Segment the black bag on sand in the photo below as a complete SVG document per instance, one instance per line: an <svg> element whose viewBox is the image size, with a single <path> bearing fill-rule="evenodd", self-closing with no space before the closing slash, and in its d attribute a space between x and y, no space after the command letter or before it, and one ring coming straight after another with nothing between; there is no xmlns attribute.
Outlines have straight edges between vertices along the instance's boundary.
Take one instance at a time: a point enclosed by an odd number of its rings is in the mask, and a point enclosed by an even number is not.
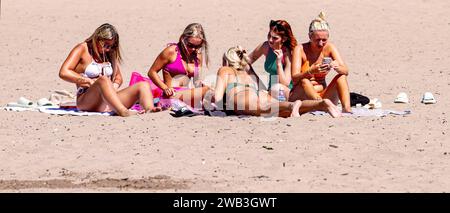
<svg viewBox="0 0 450 213"><path fill-rule="evenodd" d="M361 104L363 106L369 103L370 101L371 100L367 97L357 93L351 92L350 94L350 98L351 106L356 106L357 104Z"/></svg>

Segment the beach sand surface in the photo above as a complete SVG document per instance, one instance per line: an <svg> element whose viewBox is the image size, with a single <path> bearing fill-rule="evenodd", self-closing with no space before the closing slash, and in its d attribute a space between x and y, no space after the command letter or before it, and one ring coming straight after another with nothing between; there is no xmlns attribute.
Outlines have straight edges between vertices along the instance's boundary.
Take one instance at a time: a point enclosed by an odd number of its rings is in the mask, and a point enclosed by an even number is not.
<svg viewBox="0 0 450 213"><path fill-rule="evenodd" d="M301 0L269 1L265 0L233 1L206 0L194 1L80 0L76 2L67 0L2 1L0 25L0 106L15 101L21 96L34 100L48 96L55 90L75 91L74 85L59 78L58 71L71 49L92 34L97 27L106 22L113 24L119 31L124 61L122 67L124 86L128 85L131 72L135 70L145 75L159 52L170 42L177 41L184 27L189 23L198 22L204 26L209 44L210 64L206 74L214 76L221 64L222 55L229 47L240 44L250 51L266 39L270 20L285 19L290 23L299 42L306 42L309 23L321 10L326 13L331 29L330 41L336 45L350 70L348 79L351 90L382 101L383 109L411 110L412 114L405 116L331 118L306 114L299 118L277 119L263 119L256 117L209 117L205 116L174 118L166 112L124 118L116 116L58 116L35 112L0 112L0 191L7 192L450 192L450 172L449 107L450 76L449 65L450 2L436 0L366 1L350 0L317 2ZM422 93L432 92L438 102L432 106L420 103ZM411 101L407 104L394 104L393 100L399 92L407 93ZM264 77L263 56L254 66L257 72Z"/></svg>

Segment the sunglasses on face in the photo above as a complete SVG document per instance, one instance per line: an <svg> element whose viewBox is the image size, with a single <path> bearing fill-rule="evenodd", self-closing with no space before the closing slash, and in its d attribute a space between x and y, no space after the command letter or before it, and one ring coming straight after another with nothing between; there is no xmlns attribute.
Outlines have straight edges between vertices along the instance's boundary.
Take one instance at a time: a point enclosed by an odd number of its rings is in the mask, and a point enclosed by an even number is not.
<svg viewBox="0 0 450 213"><path fill-rule="evenodd" d="M190 41L185 41L185 44L187 48L194 49L199 49L203 46L203 42L198 45L195 45L189 42Z"/></svg>

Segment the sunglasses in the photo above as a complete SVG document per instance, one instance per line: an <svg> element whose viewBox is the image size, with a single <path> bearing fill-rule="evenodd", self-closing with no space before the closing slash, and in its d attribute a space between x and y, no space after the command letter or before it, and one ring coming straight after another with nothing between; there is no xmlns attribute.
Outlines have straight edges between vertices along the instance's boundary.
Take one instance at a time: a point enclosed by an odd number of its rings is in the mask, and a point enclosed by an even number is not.
<svg viewBox="0 0 450 213"><path fill-rule="evenodd" d="M197 45L195 45L189 42L190 41L186 41L184 42L187 48L194 49L200 49L203 45L203 41L201 44Z"/></svg>
<svg viewBox="0 0 450 213"><path fill-rule="evenodd" d="M284 26L282 25L280 21L276 21L272 20L270 22L270 28L275 27L277 27L275 28L279 31L284 31L286 30Z"/></svg>

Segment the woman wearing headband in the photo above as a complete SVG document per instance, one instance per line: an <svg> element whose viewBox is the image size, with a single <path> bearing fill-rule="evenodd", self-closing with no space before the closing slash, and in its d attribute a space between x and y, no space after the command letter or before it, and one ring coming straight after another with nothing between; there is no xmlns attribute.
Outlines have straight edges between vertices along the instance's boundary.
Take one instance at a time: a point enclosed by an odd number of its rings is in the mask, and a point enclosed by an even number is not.
<svg viewBox="0 0 450 213"><path fill-rule="evenodd" d="M291 92L290 100L301 100L310 99L314 100L329 99L336 104L340 100L343 112L351 112L349 88L347 81L348 69L337 49L329 40L329 27L328 23L325 19L324 14L321 12L317 18L310 23L309 32L310 41L294 48L292 64L292 77L296 86ZM328 85L325 78L330 71L337 74Z"/></svg>
<svg viewBox="0 0 450 213"><path fill-rule="evenodd" d="M142 82L118 91L118 89L123 82L121 72L120 63L122 59L120 49L119 36L114 26L106 23L97 28L93 34L83 42L74 47L60 68L59 75L61 79L77 84L77 108L81 110L101 112L108 112L113 111L119 115L125 117L138 112L127 110L138 101L142 107L146 112L159 111L160 109L154 107L152 95L150 91L150 84Z"/></svg>

